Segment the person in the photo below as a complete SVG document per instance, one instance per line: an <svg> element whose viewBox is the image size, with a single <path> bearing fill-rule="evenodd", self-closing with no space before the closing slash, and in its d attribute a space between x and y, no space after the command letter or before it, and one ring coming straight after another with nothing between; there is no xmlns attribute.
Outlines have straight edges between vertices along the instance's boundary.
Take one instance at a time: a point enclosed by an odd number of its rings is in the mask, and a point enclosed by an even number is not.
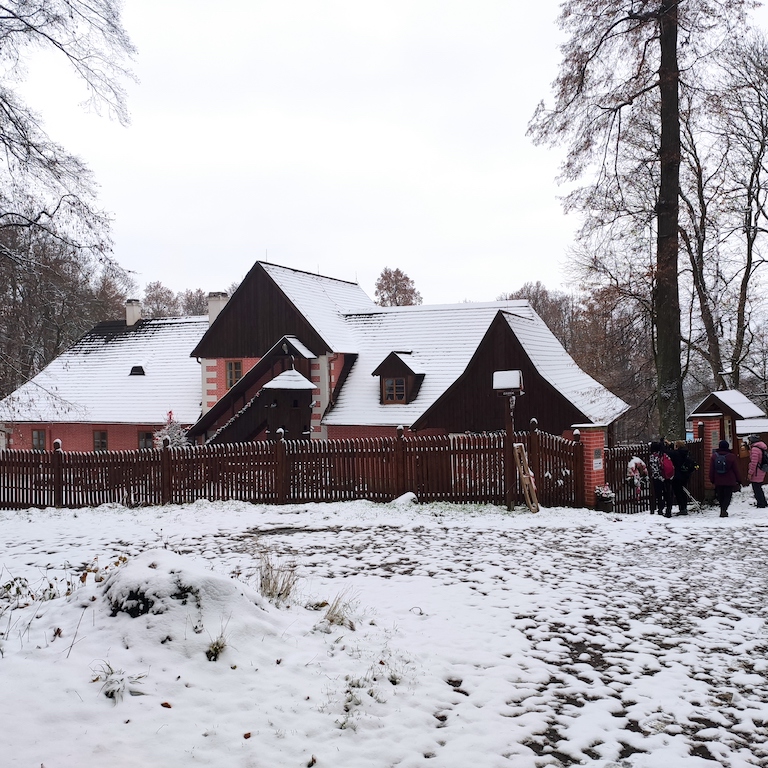
<svg viewBox="0 0 768 768"><path fill-rule="evenodd" d="M715 488L715 494L720 507L720 518L728 517L728 510L734 490L741 488L741 478L736 457L730 450L730 446L727 440L721 440L716 451L711 455L709 470L709 479ZM717 457L724 457L724 462L720 461Z"/></svg>
<svg viewBox="0 0 768 768"><path fill-rule="evenodd" d="M763 462L763 451L767 449L766 443L757 434L753 434L748 437L748 444L750 448L750 459L747 478L751 484L758 509L768 507L764 491L762 487L766 480L767 473L759 468Z"/></svg>
<svg viewBox="0 0 768 768"><path fill-rule="evenodd" d="M651 514L655 512L660 515L664 514L667 518L671 517L672 496L671 481L664 477L663 466L665 457L667 453L663 442L652 442L650 446L649 471L654 491Z"/></svg>
<svg viewBox="0 0 768 768"><path fill-rule="evenodd" d="M675 469L675 473L671 482L672 490L678 506L677 516L687 516L688 498L687 487L691 474L698 468L694 460L690 455L686 441L678 440L674 442L674 447L670 454Z"/></svg>

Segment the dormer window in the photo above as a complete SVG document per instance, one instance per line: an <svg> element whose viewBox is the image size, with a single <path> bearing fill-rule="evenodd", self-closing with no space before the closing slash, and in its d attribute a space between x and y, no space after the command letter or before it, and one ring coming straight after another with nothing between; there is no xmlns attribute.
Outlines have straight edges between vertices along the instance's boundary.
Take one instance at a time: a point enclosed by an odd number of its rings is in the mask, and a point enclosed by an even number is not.
<svg viewBox="0 0 768 768"><path fill-rule="evenodd" d="M380 403L384 405L405 404L413 402L417 396L424 377L423 370L410 351L393 351L386 357L372 373L373 376L378 376L380 380Z"/></svg>
<svg viewBox="0 0 768 768"><path fill-rule="evenodd" d="M145 371L143 365L136 365L131 368L129 375L132 376L145 376Z"/></svg>
<svg viewBox="0 0 768 768"><path fill-rule="evenodd" d="M382 377L382 402L386 404L389 403L402 403L406 402L406 383L404 377L386 378Z"/></svg>

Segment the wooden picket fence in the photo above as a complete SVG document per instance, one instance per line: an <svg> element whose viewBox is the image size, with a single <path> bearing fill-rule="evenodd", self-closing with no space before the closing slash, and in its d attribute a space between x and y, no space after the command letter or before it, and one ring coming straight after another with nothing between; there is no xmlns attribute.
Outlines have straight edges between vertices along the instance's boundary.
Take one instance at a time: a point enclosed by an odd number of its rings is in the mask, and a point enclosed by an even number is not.
<svg viewBox="0 0 768 768"><path fill-rule="evenodd" d="M411 490L420 502L443 501L462 503L521 504L523 499L517 475L512 472L511 444L522 443L526 448L540 503L546 506L583 506L585 502L583 483L583 445L537 431L514 433L510 442L505 434L397 437L299 441L266 441L204 446L166 447L162 449L89 453L53 451L0 450L0 508L11 509L57 507L74 508L113 503L132 506L191 503L199 499L232 500L274 504L341 501L359 499L387 502Z"/></svg>
<svg viewBox="0 0 768 768"><path fill-rule="evenodd" d="M606 482L616 495L614 506L615 511L621 513L648 513L652 507L653 499L653 488L650 481L642 485L638 492L634 484L627 483L627 470L629 461L634 457L639 457L648 467L650 455L649 444L644 444L620 446L604 450L604 465ZM689 453L700 468L690 476L688 488L693 497L699 501L704 499L704 481L705 471L702 439L687 442Z"/></svg>

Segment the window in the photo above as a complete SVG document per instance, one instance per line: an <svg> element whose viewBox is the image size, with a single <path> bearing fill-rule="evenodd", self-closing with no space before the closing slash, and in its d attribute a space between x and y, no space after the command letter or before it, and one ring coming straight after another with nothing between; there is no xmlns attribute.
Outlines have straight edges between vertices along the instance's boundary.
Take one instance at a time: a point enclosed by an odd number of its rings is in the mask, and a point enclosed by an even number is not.
<svg viewBox="0 0 768 768"><path fill-rule="evenodd" d="M232 388L242 377L242 361L238 360L236 361L226 361L226 385L227 389Z"/></svg>
<svg viewBox="0 0 768 768"><path fill-rule="evenodd" d="M390 403L403 403L406 401L405 394L405 378L383 378L383 401L385 404Z"/></svg>
<svg viewBox="0 0 768 768"><path fill-rule="evenodd" d="M93 431L93 448L95 452L103 451L107 451L108 447L107 438L107 431Z"/></svg>
<svg viewBox="0 0 768 768"><path fill-rule="evenodd" d="M139 449L150 449L154 448L154 432L138 432L138 445Z"/></svg>
<svg viewBox="0 0 768 768"><path fill-rule="evenodd" d="M46 434L45 430L32 430L32 446L33 450L40 451L46 451Z"/></svg>

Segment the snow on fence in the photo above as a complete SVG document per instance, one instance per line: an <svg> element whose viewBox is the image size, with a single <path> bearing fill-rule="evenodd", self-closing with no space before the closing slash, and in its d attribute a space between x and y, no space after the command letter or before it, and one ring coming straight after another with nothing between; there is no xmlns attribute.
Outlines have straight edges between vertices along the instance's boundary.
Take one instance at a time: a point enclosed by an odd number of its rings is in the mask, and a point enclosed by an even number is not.
<svg viewBox="0 0 768 768"><path fill-rule="evenodd" d="M50 453L11 449L0 451L0 509L59 507L74 508L112 503L134 506L190 503L199 499L278 503L328 502L361 499L386 502L412 490L420 501L505 504L509 482L511 503L524 503L518 479L511 471L507 481L507 442L504 433L479 435L428 436L298 441L273 441L93 453L65 452L59 447ZM542 505L579 506L584 504L582 445L534 430L514 434L511 441L525 444Z"/></svg>

